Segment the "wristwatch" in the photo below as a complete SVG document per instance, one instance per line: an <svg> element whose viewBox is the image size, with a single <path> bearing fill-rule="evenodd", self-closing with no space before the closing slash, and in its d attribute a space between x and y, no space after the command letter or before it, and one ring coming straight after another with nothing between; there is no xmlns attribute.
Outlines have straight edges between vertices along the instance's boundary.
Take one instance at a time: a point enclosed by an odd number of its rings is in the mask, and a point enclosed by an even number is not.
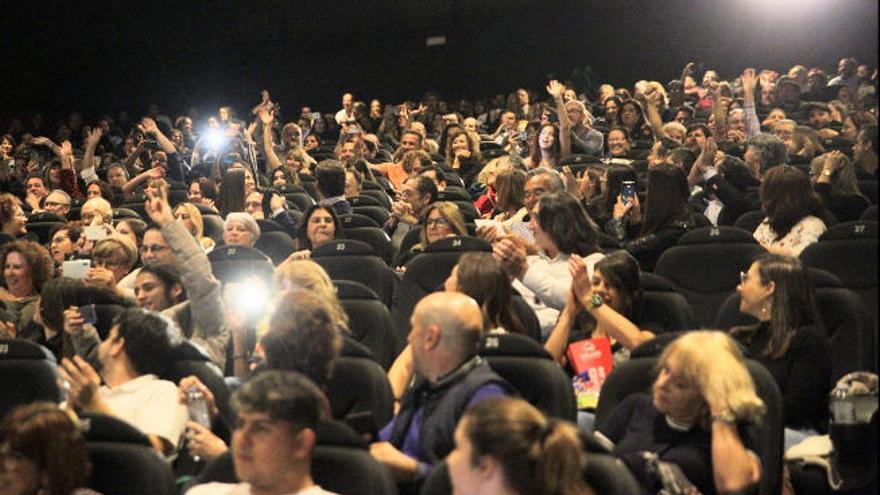
<svg viewBox="0 0 880 495"><path fill-rule="evenodd" d="M590 312L594 310L600 306L604 303L603 299L597 294L593 294L588 302L585 309Z"/></svg>

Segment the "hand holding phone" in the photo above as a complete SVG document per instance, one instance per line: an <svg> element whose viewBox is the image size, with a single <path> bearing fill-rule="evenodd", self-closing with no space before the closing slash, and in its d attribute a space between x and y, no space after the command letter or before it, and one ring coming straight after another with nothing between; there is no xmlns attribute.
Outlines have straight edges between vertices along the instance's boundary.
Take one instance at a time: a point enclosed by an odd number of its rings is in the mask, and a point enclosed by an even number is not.
<svg viewBox="0 0 880 495"><path fill-rule="evenodd" d="M87 259L83 260L72 260L63 262L62 267L62 276L65 277L74 279L83 280L87 277L91 267L91 261Z"/></svg>
<svg viewBox="0 0 880 495"><path fill-rule="evenodd" d="M622 181L622 190L621 194L624 204L627 205L631 204L636 193L635 190L635 181Z"/></svg>

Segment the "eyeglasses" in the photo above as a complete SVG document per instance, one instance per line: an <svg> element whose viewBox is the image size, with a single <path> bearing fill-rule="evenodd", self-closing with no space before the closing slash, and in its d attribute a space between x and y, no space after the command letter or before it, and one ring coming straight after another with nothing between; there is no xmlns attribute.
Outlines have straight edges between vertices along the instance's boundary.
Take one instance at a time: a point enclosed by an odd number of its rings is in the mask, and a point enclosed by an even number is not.
<svg viewBox="0 0 880 495"><path fill-rule="evenodd" d="M539 197L545 193L546 192L542 189L536 189L532 190L526 190L524 193L524 197L527 198L535 197Z"/></svg>
<svg viewBox="0 0 880 495"><path fill-rule="evenodd" d="M44 201L44 206L47 207L67 207L71 206L67 203L63 203L54 201Z"/></svg>
<svg viewBox="0 0 880 495"><path fill-rule="evenodd" d="M147 245L145 244L141 246L140 251L143 254L152 252L155 253L159 253L169 249L169 246L159 245Z"/></svg>
<svg viewBox="0 0 880 495"><path fill-rule="evenodd" d="M748 280L749 279L749 275L747 272L741 271L740 272L740 282L741 284L745 284Z"/></svg>
<svg viewBox="0 0 880 495"><path fill-rule="evenodd" d="M425 223L427 228L433 226L439 227L447 227L450 225L449 221L443 218L430 218L432 219L427 219Z"/></svg>
<svg viewBox="0 0 880 495"><path fill-rule="evenodd" d="M190 215L186 213L179 213L175 215L175 218L179 220L188 220L190 219Z"/></svg>

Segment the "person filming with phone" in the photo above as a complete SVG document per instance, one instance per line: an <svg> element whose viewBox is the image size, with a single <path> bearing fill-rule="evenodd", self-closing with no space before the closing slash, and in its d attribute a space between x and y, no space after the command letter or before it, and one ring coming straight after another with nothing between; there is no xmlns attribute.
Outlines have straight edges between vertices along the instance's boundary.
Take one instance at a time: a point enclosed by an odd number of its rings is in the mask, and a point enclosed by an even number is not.
<svg viewBox="0 0 880 495"><path fill-rule="evenodd" d="M666 249L674 245L682 234L695 227L695 219L691 208L688 203L689 190L686 176L682 170L674 166L663 164L652 168L648 173L646 203L643 211L639 198L635 191L635 182L625 181L613 209L613 217L605 226L605 231L614 238L637 259L643 270L652 271L661 253Z"/></svg>

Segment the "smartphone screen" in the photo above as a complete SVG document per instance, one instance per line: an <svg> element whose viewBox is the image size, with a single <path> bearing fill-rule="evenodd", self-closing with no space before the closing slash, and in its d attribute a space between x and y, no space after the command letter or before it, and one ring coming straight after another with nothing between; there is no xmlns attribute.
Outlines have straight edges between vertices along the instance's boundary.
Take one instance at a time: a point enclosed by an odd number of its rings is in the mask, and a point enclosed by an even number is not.
<svg viewBox="0 0 880 495"><path fill-rule="evenodd" d="M622 184L622 190L621 195L625 204L630 204L635 193L635 182L631 181L624 181Z"/></svg>

